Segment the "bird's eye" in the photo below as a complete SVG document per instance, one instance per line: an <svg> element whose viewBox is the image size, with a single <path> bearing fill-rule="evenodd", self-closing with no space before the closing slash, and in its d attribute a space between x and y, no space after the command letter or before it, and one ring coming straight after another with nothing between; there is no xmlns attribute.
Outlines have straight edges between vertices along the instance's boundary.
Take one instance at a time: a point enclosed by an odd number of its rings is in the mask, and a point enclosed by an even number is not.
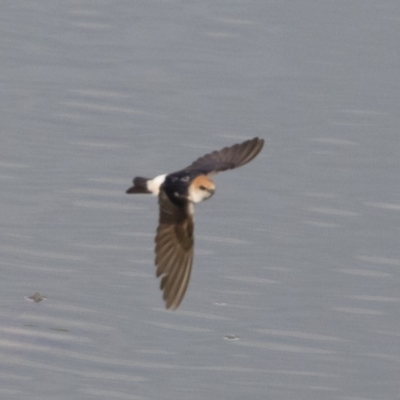
<svg viewBox="0 0 400 400"><path fill-rule="evenodd" d="M198 187L202 190L207 190L205 186L201 185Z"/></svg>

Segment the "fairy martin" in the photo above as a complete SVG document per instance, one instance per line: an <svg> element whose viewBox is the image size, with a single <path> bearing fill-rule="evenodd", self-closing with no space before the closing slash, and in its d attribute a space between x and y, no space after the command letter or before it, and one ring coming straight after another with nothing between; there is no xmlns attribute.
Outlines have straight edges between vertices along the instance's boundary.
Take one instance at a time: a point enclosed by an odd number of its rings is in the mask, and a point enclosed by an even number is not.
<svg viewBox="0 0 400 400"><path fill-rule="evenodd" d="M159 222L155 239L155 254L156 276L161 277L160 288L163 292L163 298L165 302L166 308L176 309L182 301L189 282L193 260L194 203L198 203L211 197L215 191L215 183L210 178L213 174L245 165L258 155L264 144L264 140L256 137L238 144L204 155L185 168L173 173L160 175L152 179L137 177L133 178L133 186L126 191L127 194L152 194L158 196L159 210Z"/></svg>

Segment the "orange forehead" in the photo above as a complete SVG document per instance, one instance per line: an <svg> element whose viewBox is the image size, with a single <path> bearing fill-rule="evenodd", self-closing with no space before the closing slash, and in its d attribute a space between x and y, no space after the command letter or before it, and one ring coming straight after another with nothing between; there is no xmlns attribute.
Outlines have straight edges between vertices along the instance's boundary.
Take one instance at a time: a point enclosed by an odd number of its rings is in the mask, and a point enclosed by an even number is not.
<svg viewBox="0 0 400 400"><path fill-rule="evenodd" d="M195 187L203 186L208 189L213 189L215 188L215 184L214 183L211 179L204 175L200 175L193 180L192 184Z"/></svg>

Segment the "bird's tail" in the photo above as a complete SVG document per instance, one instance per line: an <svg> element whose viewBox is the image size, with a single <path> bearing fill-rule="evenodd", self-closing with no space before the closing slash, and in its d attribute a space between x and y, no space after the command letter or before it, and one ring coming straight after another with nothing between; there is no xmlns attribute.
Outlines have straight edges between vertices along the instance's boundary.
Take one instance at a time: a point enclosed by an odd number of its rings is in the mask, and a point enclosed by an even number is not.
<svg viewBox="0 0 400 400"><path fill-rule="evenodd" d="M135 177L133 181L133 186L126 191L127 194L148 194L152 193L152 192L148 190L147 183L149 179L141 177Z"/></svg>

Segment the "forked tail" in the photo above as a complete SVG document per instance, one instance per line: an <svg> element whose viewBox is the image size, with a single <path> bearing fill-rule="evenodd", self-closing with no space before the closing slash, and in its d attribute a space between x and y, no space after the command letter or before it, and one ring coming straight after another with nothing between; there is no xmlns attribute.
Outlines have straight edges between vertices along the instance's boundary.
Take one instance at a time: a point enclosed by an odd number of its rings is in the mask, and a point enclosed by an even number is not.
<svg viewBox="0 0 400 400"><path fill-rule="evenodd" d="M126 191L127 194L148 194L152 193L152 192L148 190L147 183L149 179L141 177L135 177L133 181L133 186Z"/></svg>

